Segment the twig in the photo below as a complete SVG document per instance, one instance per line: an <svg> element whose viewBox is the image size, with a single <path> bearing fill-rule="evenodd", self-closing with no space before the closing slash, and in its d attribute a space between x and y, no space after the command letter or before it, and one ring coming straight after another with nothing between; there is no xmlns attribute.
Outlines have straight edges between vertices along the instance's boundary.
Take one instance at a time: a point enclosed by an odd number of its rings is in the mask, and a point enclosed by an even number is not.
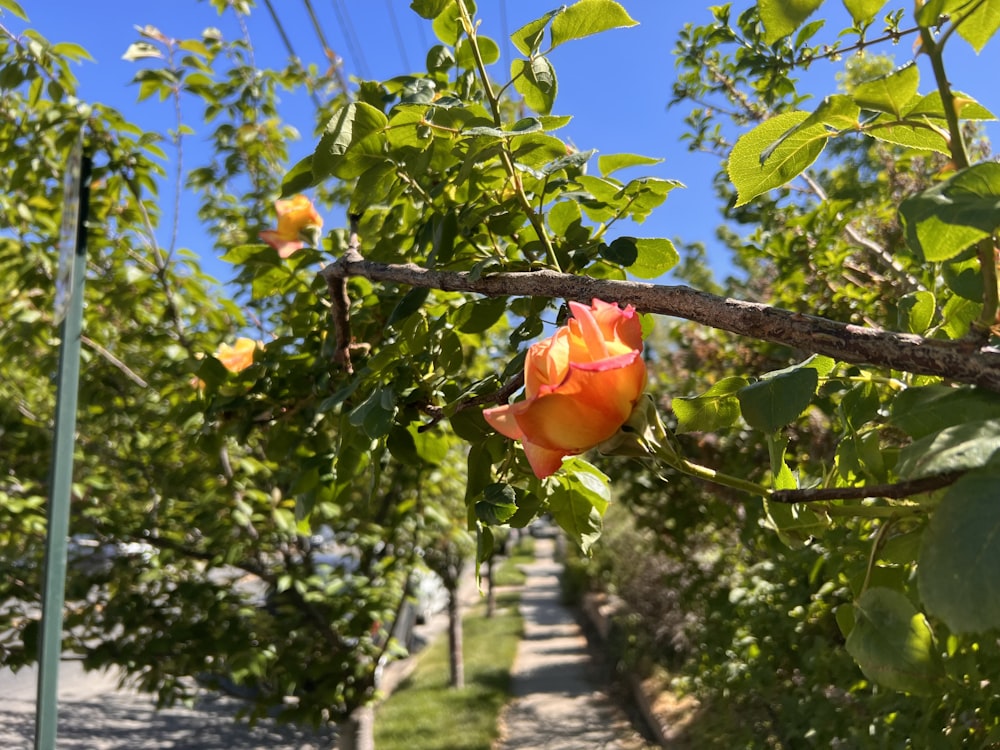
<svg viewBox="0 0 1000 750"><path fill-rule="evenodd" d="M768 501L786 504L838 500L854 500L871 498L902 499L943 488L952 484L965 472L950 472L891 484L873 485L861 487L834 487L775 491L768 497Z"/></svg>
<svg viewBox="0 0 1000 750"><path fill-rule="evenodd" d="M460 402L455 409L455 413L487 404L503 404L524 385L524 374L522 370L498 390L472 397ZM418 427L418 432L424 432L430 430L445 417L444 409L431 405L426 405L420 408L431 417L431 421Z"/></svg>
<svg viewBox="0 0 1000 750"><path fill-rule="evenodd" d="M919 290L927 289L916 277L911 274L881 245L865 237L850 223L846 223L843 230L848 239L856 245L867 249L879 257L881 261L887 265L904 278L911 288ZM825 202L829 199L825 190L813 177L807 170L801 176L818 199ZM843 218L843 213L838 211L837 218Z"/></svg>
<svg viewBox="0 0 1000 750"><path fill-rule="evenodd" d="M110 363L117 368L133 382L142 388L147 388L148 384L144 379L132 370L123 362L116 357L109 351L105 348L85 335L81 335L80 339L82 343L91 348Z"/></svg>

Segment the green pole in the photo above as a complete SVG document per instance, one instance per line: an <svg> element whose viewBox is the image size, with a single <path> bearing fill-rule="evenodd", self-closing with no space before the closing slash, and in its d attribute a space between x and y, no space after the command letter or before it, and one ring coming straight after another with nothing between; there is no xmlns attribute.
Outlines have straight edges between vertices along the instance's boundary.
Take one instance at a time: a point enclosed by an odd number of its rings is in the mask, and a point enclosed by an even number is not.
<svg viewBox="0 0 1000 750"><path fill-rule="evenodd" d="M61 264L68 260L68 287L60 292L67 295L65 316L62 320L55 429L49 500L38 679L35 737L35 750L54 750L58 725L58 680L61 651L70 503L72 486L84 289L86 270L86 222L89 198L90 158L80 154L79 147L70 157L66 185L63 230L76 235L62 238L64 248L75 240L75 250L69 259L62 259Z"/></svg>

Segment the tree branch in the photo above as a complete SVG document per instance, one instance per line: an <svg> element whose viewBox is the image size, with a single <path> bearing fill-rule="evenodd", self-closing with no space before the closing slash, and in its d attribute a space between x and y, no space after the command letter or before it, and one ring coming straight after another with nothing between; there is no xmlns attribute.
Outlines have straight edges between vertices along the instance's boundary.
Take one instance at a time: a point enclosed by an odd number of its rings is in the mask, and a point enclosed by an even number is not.
<svg viewBox="0 0 1000 750"><path fill-rule="evenodd" d="M955 482L965 472L951 472L910 480L905 480L892 484L872 485L860 487L836 487L790 490L780 490L772 492L767 499L771 502L788 504L837 500L855 500L871 498L901 499L947 487Z"/></svg>
<svg viewBox="0 0 1000 750"><path fill-rule="evenodd" d="M367 261L351 251L320 272L328 281L357 275L373 281L392 282L414 287L477 293L489 296L537 296L589 302L594 298L634 305L639 311L678 317L726 331L832 357L838 361L884 367L918 374L938 376L1000 392L1000 348L977 345L971 342L928 339L919 336L842 323L756 303L725 298L680 285L668 286L637 282L597 279L547 271L504 273L477 278L468 273L432 271L413 264L391 265Z"/></svg>

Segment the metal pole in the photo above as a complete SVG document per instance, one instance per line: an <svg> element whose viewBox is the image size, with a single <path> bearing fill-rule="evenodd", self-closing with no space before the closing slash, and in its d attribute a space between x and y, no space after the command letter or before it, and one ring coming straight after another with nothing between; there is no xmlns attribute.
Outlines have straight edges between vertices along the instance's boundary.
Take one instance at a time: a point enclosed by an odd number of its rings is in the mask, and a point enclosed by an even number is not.
<svg viewBox="0 0 1000 750"><path fill-rule="evenodd" d="M72 255L66 311L62 320L55 429L49 500L41 634L39 645L39 663L35 737L35 750L54 750L58 725L58 678L61 653L70 503L72 486L84 289L86 270L86 222L89 198L90 157L76 152L71 156L68 168L72 174L78 158L78 175L68 174L64 212L78 211L68 219L75 222L75 251ZM64 230L68 221L64 216Z"/></svg>

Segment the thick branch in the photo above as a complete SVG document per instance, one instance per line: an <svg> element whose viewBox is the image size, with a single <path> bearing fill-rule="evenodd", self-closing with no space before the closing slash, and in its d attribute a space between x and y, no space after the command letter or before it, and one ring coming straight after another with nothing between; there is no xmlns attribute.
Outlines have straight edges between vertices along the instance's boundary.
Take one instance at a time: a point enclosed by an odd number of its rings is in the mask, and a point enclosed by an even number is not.
<svg viewBox="0 0 1000 750"><path fill-rule="evenodd" d="M768 496L768 501L780 503L797 503L838 500L857 500L870 498L903 499L916 495L944 488L953 484L964 472L951 472L912 480L905 480L894 484L872 485L860 487L834 487L775 491Z"/></svg>
<svg viewBox="0 0 1000 750"><path fill-rule="evenodd" d="M536 296L588 302L595 298L633 305L640 311L678 317L748 337L772 342L828 356L843 362L885 367L917 374L934 375L1000 392L1000 349L961 342L927 339L912 335L847 324L759 304L720 297L683 286L667 286L636 282L604 280L545 271L506 273L476 278L467 273L433 271L412 264L392 265L371 262L349 253L322 271L326 279L359 275L373 281L392 282L414 287L478 293L488 296Z"/></svg>

